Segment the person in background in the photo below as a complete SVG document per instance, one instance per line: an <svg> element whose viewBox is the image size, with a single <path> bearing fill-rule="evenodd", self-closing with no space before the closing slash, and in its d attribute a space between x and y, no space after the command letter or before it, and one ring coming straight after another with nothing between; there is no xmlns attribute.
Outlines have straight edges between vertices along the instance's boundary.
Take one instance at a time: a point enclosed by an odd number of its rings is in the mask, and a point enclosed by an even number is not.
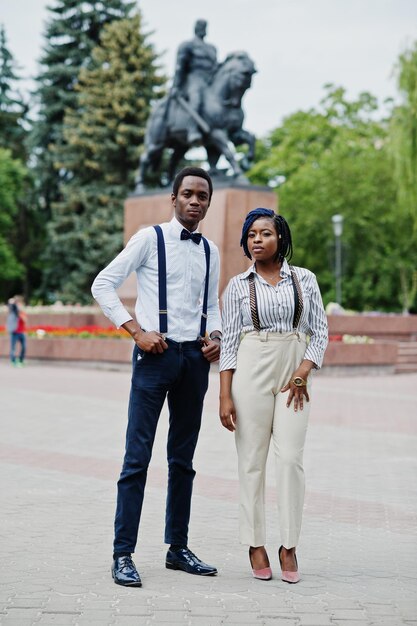
<svg viewBox="0 0 417 626"><path fill-rule="evenodd" d="M132 237L125 248L96 278L92 286L92 293L104 312L116 326L125 328L134 340L132 381L129 405L124 464L118 483L112 575L115 583L119 585L141 587L141 578L131 557L136 545L148 467L159 417L166 397L169 410L169 429L167 446L168 466L168 489L165 520L165 543L170 544L165 563L167 568L198 575L215 575L218 569L201 561L188 547L188 529L194 476L193 457L200 429L204 397L207 390L210 364L220 358L221 320L218 300L219 254L216 246L196 231L209 209L213 189L211 178L202 168L189 167L180 171L174 180L171 201L174 216L170 222L140 230ZM132 271L136 273L138 294L134 319L123 306L115 291Z"/></svg>
<svg viewBox="0 0 417 626"><path fill-rule="evenodd" d="M265 474L268 451L272 437L276 466L279 521L282 545L279 549L282 581L295 584L300 580L296 552L300 533L304 498L303 452L310 409L311 371L320 368L328 340L327 321L315 275L307 269L289 266L288 262L292 255L292 241L290 229L285 219L268 209L259 208L249 212L243 225L241 241L245 255L255 261L247 271L232 278L225 291L222 315L223 333L220 367L220 418L224 427L235 433L240 489L240 541L249 546L249 557L254 577L264 580L273 578L270 563L265 547Z"/></svg>
<svg viewBox="0 0 417 626"><path fill-rule="evenodd" d="M6 327L10 337L10 360L13 365L21 368L24 364L26 350L26 314L23 310L23 299L19 296L15 296L8 300L8 313L6 323ZM16 349L18 344L20 344L20 352L18 357L16 357Z"/></svg>

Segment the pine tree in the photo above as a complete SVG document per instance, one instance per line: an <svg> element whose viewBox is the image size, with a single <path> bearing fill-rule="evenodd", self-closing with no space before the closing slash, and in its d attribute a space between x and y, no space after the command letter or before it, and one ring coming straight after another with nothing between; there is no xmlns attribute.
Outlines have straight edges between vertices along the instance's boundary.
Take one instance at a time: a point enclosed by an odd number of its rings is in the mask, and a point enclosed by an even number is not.
<svg viewBox="0 0 417 626"><path fill-rule="evenodd" d="M19 78L15 60L7 45L5 29L1 26L0 31L0 148L1 152L0 215L0 273L2 280L1 293L4 298L16 292L23 293L27 300L40 281L40 265L39 260L43 231L34 192L33 181L26 165L29 157L27 146L27 138L29 133L28 106L18 91Z"/></svg>
<svg viewBox="0 0 417 626"><path fill-rule="evenodd" d="M123 214L123 201L134 186L134 174L138 167L140 147L144 140L145 128L152 100L161 95L161 87L165 80L159 73L156 54L141 30L141 16L137 14L132 18L114 22L103 28L100 45L94 49L90 66L81 69L76 90L77 95L75 106L68 108L64 121L64 145L55 154L56 166L67 174L67 182L62 187L62 200L53 205L53 217L50 227L50 256L53 262L55 285L61 299L73 301L90 300L90 284L98 271L115 256L122 246Z"/></svg>
<svg viewBox="0 0 417 626"><path fill-rule="evenodd" d="M53 7L49 7L52 17L46 28L46 44L41 62L42 70L37 79L38 85L37 95L39 102L39 117L32 132L31 143L36 159L36 177L39 187L39 192L48 218L50 214L51 202L60 198L59 184L66 178L65 172L56 170L54 166L55 153L63 143L63 121L66 108L75 106L77 101L75 87L80 69L89 65L92 50L98 43L102 28L110 22L128 17L137 3L124 0L89 1L81 0L57 0Z"/></svg>
<svg viewBox="0 0 417 626"><path fill-rule="evenodd" d="M2 25L0 28L0 147L10 150L14 158L20 158L24 163L27 157L25 145L25 140L27 133L24 124L28 108L22 97L16 89L16 85L19 80L16 70L16 64L13 56L7 46L7 40L5 30Z"/></svg>
<svg viewBox="0 0 417 626"><path fill-rule="evenodd" d="M15 281L22 279L25 273L24 267L19 261L14 240L16 231L16 223L19 211L19 201L24 189L24 180L27 173L20 160L12 158L11 151L0 147L0 278L0 296L3 301L10 295L9 290Z"/></svg>

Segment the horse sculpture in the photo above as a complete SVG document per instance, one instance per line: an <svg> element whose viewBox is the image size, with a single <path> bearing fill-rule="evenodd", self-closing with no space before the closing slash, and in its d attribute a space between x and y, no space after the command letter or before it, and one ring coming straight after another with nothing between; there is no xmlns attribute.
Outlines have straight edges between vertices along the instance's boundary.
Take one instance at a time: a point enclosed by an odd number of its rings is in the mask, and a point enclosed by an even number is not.
<svg viewBox="0 0 417 626"><path fill-rule="evenodd" d="M202 110L198 114L191 110L186 101L180 96L171 94L159 101L150 116L147 125L145 139L145 150L140 160L140 165L136 188L137 193L145 190L148 171L157 172L160 166L165 147L172 150L167 171L167 185L172 181L178 164L190 147L187 143L187 127L191 115L199 126L203 136L202 144L206 151L211 175L220 174L216 167L219 157L223 154L232 168L234 180L248 184L242 169L247 169L254 157L255 145L255 136L242 128L244 114L241 105L242 97L251 84L252 76L256 71L253 61L245 52L236 52L228 55L224 62L219 65L211 83L204 94ZM240 166L231 147L229 141L235 145L248 144L248 151Z"/></svg>

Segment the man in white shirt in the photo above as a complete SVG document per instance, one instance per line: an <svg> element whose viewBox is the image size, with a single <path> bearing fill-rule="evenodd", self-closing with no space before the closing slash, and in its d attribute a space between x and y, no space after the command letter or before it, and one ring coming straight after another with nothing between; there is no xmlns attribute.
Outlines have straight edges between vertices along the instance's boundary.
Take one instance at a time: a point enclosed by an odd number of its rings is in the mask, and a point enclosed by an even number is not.
<svg viewBox="0 0 417 626"><path fill-rule="evenodd" d="M136 545L148 467L159 416L167 396L169 409L169 429L167 447L169 473L165 526L165 543L170 544L165 567L199 575L215 575L216 568L202 562L188 548L188 528L194 472L192 462L200 428L204 397L207 390L210 363L218 360L220 351L221 321L218 300L219 254L216 246L196 232L209 207L213 190L210 176L201 168L184 168L175 178L171 200L174 212L171 222L139 230L130 240L125 248L96 278L92 286L92 293L106 315L116 326L125 328L134 340L132 383L130 395L125 458L118 485L112 576L117 585L141 587L141 579L131 557ZM138 294L134 320L119 299L116 290L132 271L136 272Z"/></svg>

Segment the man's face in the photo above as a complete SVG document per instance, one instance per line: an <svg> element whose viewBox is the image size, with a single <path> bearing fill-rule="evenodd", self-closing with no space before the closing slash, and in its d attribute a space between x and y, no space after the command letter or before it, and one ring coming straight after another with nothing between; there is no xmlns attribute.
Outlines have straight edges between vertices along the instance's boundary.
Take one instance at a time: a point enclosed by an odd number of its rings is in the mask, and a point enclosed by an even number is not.
<svg viewBox="0 0 417 626"><path fill-rule="evenodd" d="M180 223L188 230L192 232L196 229L200 221L204 219L210 204L209 191L209 187L208 183L205 179L198 176L185 176L179 188L177 197L171 194L171 200L175 210L175 216Z"/></svg>

